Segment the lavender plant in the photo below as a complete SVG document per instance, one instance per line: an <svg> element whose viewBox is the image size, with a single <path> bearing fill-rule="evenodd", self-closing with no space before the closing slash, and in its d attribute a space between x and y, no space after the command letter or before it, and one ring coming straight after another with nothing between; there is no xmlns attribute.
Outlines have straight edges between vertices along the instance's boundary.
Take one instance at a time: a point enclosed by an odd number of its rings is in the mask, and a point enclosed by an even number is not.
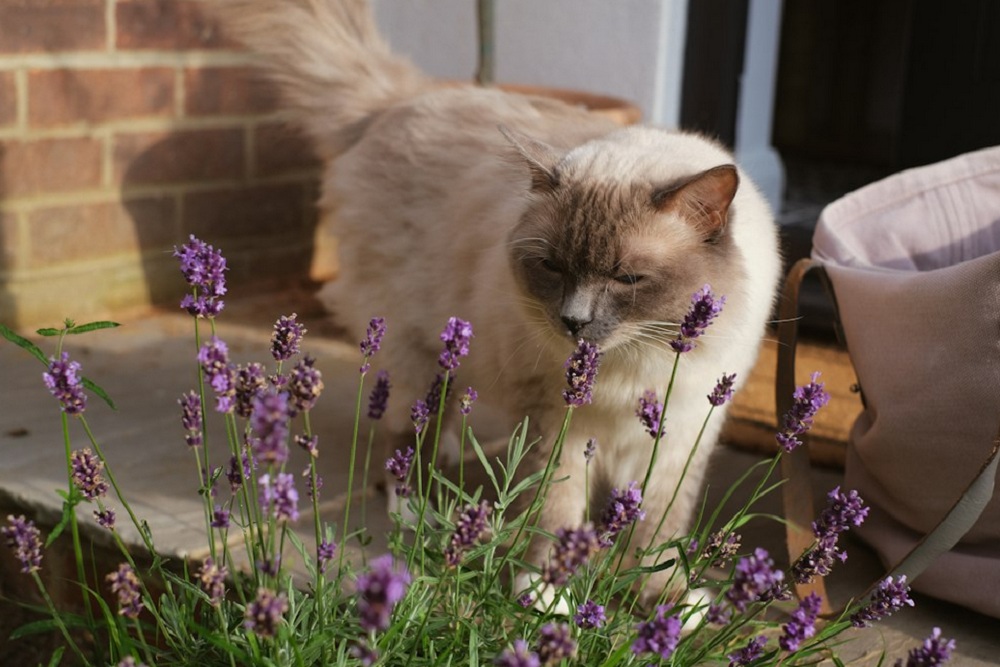
<svg viewBox="0 0 1000 667"><path fill-rule="evenodd" d="M817 375L795 392L793 408L779 423L777 451L739 512L727 519L716 509L703 513L689 535L675 535L662 544L632 544L634 523L666 517L647 517L642 505L648 477L612 491L607 507L578 526L565 526L549 536L552 550L531 591L515 594L507 582L511 575L530 566L522 560L548 491L575 410L587 409L598 375L601 351L583 340L566 363L565 418L545 469L523 479L516 472L531 447L525 423L517 427L501 460L490 461L467 424L478 393L470 386L460 396L462 466L455 481L436 468L441 423L462 358L472 353L473 325L454 317L444 325L438 373L425 397L391 397L413 403L414 441L383 463L396 482L387 499L395 520L387 554L346 558L350 539L369 546L372 535L349 529L365 380L390 324L374 317L362 342L346 501L336 523L324 522L320 509L322 447L309 419L323 397L323 376L312 356L298 356L306 329L294 314L277 319L269 350L277 366L233 364L214 324L224 306L226 262L217 249L193 237L174 251L191 291L180 304L194 318L196 386L180 397L178 444L193 451L204 510L208 556L198 562L168 563L122 493L101 446L86 422L88 392L114 405L63 347L67 336L116 326L108 321L38 331L58 339L51 358L34 343L1 326L0 333L44 363L43 382L58 403L68 470L63 516L45 541L38 526L24 516L9 516L0 536L45 599L52 622L23 631L55 628L65 642L50 664L58 664L67 648L75 665L403 665L492 664L502 667L557 665L804 665L835 657L843 633L869 625L913 603L905 577L884 579L869 598L854 600L840 615L821 619L819 597L792 600L789 584L826 576L846 556L838 537L862 523L869 511L855 491L831 490L827 506L813 524L814 544L785 571L763 548L743 545L742 532L755 515L751 509L773 486L770 479L781 456L796 447L829 397ZM38 572L45 567L45 549L68 527L83 599L83 613L56 608ZM726 303L706 286L695 295L672 348L678 360L691 350ZM122 559L94 575L84 566L85 536L76 509L92 503L97 524L110 535ZM678 366L675 362L662 403L651 389L638 398L637 417L653 438L649 467L655 462ZM363 485L367 488L373 438L390 399L389 373L381 370L368 400ZM950 657L955 642L934 633L897 665L940 665ZM655 607L641 607L637 592L652 572L672 567L673 578ZM467 447L484 467L495 501L484 500L484 488L466 488L463 464ZM723 375L707 395L706 417L733 397L735 375ZM304 493L312 505L314 549L307 548L295 530ZM122 507L141 537L141 546L122 541L111 504ZM288 472L291 444L305 452L309 463L301 477ZM636 551L654 558L655 565L623 567L624 555ZM74 449L68 420L81 424L88 446ZM224 442L209 441L208 420L224 423ZM288 566L297 551L309 580L296 579ZM695 604L683 592L708 586L715 593ZM230 548L235 534L252 566L243 565ZM601 452L592 438L581 453L588 463ZM741 490L745 477L725 495Z"/></svg>

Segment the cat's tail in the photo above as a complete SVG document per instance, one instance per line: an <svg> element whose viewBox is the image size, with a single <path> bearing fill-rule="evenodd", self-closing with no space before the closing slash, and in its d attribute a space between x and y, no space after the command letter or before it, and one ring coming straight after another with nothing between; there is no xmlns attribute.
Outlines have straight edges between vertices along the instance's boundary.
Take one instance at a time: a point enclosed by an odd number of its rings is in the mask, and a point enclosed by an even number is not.
<svg viewBox="0 0 1000 667"><path fill-rule="evenodd" d="M331 158L349 148L361 135L366 127L380 112L396 103L419 94L433 85L431 80L405 59L393 54L378 33L371 10L366 0L207 0L201 5L221 21L224 32L262 55L262 65L282 90L293 121L297 122L311 135L323 157Z"/></svg>

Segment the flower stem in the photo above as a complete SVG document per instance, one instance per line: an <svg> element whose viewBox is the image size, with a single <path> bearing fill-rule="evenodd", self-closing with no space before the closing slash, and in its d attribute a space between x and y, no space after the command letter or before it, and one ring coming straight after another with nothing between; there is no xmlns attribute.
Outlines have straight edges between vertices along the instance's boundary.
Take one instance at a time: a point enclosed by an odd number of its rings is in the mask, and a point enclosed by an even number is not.
<svg viewBox="0 0 1000 667"><path fill-rule="evenodd" d="M35 582L45 602L54 621L70 648L77 656L81 662L89 667L91 663L73 639L55 606L37 571L32 571L31 575Z"/></svg>
<svg viewBox="0 0 1000 667"><path fill-rule="evenodd" d="M348 471L348 484L344 510L341 546L338 561L338 571L342 570L348 535L351 504L353 491L354 471L356 460L360 417L363 398L364 384L366 373L361 373L357 391Z"/></svg>

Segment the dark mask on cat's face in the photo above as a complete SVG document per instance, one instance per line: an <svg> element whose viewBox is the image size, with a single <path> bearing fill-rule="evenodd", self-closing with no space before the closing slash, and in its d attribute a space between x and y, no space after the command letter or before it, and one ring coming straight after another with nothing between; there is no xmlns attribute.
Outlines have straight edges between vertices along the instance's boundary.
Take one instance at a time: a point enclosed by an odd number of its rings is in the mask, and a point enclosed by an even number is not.
<svg viewBox="0 0 1000 667"><path fill-rule="evenodd" d="M519 286L529 298L529 309L556 332L572 340L583 338L607 349L627 342L650 343L671 339L690 304L691 295L706 283L722 283L731 248L727 225L739 178L734 167L724 165L682 178L678 182L658 184L634 183L587 173L561 172L556 151L540 143L507 131L508 136L528 163L532 178L529 205L510 237L510 262Z"/></svg>

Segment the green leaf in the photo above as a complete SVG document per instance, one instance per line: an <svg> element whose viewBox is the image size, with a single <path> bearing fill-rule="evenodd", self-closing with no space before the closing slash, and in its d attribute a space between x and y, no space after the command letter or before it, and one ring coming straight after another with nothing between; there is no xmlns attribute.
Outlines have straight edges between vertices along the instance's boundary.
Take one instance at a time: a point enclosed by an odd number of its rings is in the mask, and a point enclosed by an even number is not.
<svg viewBox="0 0 1000 667"><path fill-rule="evenodd" d="M40 348L30 341L20 336L4 325L0 323L0 333L5 339L26 350L43 363L48 365L48 359Z"/></svg>
<svg viewBox="0 0 1000 667"><path fill-rule="evenodd" d="M18 627L9 635L9 639L17 639L38 634L51 632L59 630L59 625L55 620L50 618L27 623ZM85 627L86 623L80 617L66 614L60 617L67 628L71 629L75 627Z"/></svg>
<svg viewBox="0 0 1000 667"><path fill-rule="evenodd" d="M51 337L58 336L64 331L60 329L50 328L43 328L36 330L36 334L46 337Z"/></svg>
<svg viewBox="0 0 1000 667"><path fill-rule="evenodd" d="M100 398L113 410L117 410L117 406L104 389L86 377L81 377L81 381L83 386Z"/></svg>
<svg viewBox="0 0 1000 667"><path fill-rule="evenodd" d="M59 646L53 653L50 659L48 667L57 667L60 663L62 656L65 651L66 647L64 646Z"/></svg>
<svg viewBox="0 0 1000 667"><path fill-rule="evenodd" d="M102 329L115 328L121 326L120 324L112 321L96 321L76 326L72 326L67 329L66 333L71 335L87 333L88 332Z"/></svg>
<svg viewBox="0 0 1000 667"><path fill-rule="evenodd" d="M61 534L72 519L74 503L68 501L63 503L63 508L62 515L59 521L53 528L46 540L45 547L48 548Z"/></svg>

